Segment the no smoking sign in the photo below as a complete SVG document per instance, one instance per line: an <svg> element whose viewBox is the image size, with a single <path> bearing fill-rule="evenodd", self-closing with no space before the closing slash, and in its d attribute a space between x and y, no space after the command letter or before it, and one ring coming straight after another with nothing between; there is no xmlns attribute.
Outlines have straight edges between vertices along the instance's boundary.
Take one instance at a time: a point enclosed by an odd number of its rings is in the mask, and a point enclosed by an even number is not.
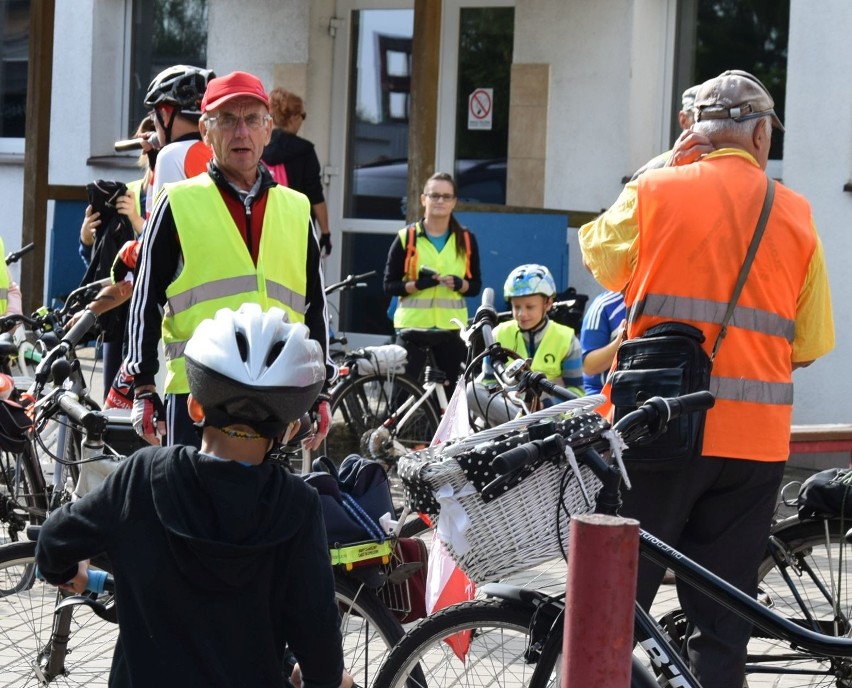
<svg viewBox="0 0 852 688"><path fill-rule="evenodd" d="M493 110L493 88L477 88L469 95L468 112L468 129L491 130L492 126Z"/></svg>

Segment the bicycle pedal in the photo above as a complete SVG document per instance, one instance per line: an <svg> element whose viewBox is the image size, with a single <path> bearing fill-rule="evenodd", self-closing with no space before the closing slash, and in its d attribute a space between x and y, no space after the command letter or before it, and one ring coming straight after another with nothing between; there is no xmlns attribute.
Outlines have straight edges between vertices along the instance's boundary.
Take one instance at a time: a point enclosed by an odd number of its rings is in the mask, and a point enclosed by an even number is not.
<svg viewBox="0 0 852 688"><path fill-rule="evenodd" d="M407 562L394 567L391 572L387 575L387 582L393 584L398 584L403 582L415 574L423 568L424 562Z"/></svg>

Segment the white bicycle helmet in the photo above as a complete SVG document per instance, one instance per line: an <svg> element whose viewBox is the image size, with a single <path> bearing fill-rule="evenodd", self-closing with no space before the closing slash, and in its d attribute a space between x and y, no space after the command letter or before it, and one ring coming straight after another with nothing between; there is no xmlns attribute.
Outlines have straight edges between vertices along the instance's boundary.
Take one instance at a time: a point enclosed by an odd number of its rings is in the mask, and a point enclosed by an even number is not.
<svg viewBox="0 0 852 688"><path fill-rule="evenodd" d="M153 108L159 105L175 105L183 115L199 117L201 114L200 104L209 81L216 76L212 70L185 65L175 65L162 71L153 79L148 88L144 102L146 107Z"/></svg>
<svg viewBox="0 0 852 688"><path fill-rule="evenodd" d="M509 300L515 297L527 296L535 294L540 294L546 297L555 296L556 292L555 282L548 268L542 265L534 264L525 264L515 268L506 279L504 286L504 299Z"/></svg>
<svg viewBox="0 0 852 688"><path fill-rule="evenodd" d="M275 307L264 313L258 304L245 303L236 311L221 308L213 319L204 320L196 329L185 349L186 370L190 391L205 409L205 425L222 428L234 425L246 425L264 437L275 437L283 433L289 423L302 417L313 405L325 381L325 369L321 344L309 338L308 328L303 323L288 323L286 312Z"/></svg>

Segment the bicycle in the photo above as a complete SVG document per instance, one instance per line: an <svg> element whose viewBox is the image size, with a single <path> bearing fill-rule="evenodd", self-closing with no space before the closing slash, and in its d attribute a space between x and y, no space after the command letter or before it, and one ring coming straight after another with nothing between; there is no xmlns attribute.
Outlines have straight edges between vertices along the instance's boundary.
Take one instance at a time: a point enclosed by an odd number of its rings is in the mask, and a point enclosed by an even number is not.
<svg viewBox="0 0 852 688"><path fill-rule="evenodd" d="M71 312L87 301L89 295L100 285L91 285L73 291L62 308L55 310L43 309L31 316L11 315L0 318L0 330L24 323L40 336L37 342L42 357L33 375L32 383L21 399L25 408L15 402L3 402L2 413L14 415L14 427L4 427L0 457L0 524L4 528L3 540L16 541L27 523L41 523L51 509L68 500L79 479L79 467L89 459L81 455L82 433L67 417L59 401L59 394L70 392L89 409L100 408L90 397L81 364L75 354L75 343L87 334L94 324L94 316L87 314L76 326L64 334L63 324ZM143 445L134 431L127 412L113 410L108 413L106 441L99 450L101 454L127 452Z"/></svg>
<svg viewBox="0 0 852 688"><path fill-rule="evenodd" d="M111 604L111 597L94 600L73 599L38 580L33 574L37 529L37 525L26 530L29 539L0 547L0 664L9 686L76 685L77 680L88 685L106 685L117 628L103 622L113 620L102 615L101 603ZM395 613L405 611L403 603L391 609L378 595L377 591L392 581L388 569L393 549L393 540L334 546L330 551L335 570L335 592L340 610L345 664L359 686L370 686L378 659L403 636L403 629ZM104 412L90 408L69 390L61 389L55 393L55 403L82 434L81 474L76 484L78 493L92 489L123 457L106 455L105 439L109 431L110 419ZM103 570L109 570L108 561L98 561Z"/></svg>
<svg viewBox="0 0 852 688"><path fill-rule="evenodd" d="M40 353L35 350L32 338L23 328L17 328L13 333L9 333L5 330L1 330L0 339L0 372L16 377L15 384L19 387L26 387L31 381L33 369L40 359ZM17 251L11 252L5 257L5 264L9 266L20 260L23 256L34 250L34 243L30 243Z"/></svg>
<svg viewBox="0 0 852 688"><path fill-rule="evenodd" d="M377 676L376 688L394 687L411 680L410 672L414 667L426 674L424 685L440 686L472 684L550 686L559 684L565 597L501 584L488 584L481 590L487 598L450 607L416 624L391 653ZM810 680L826 681L807 685L852 686L852 640L842 635L848 632L849 607L840 608L830 589L812 591L828 599L828 612L799 601L789 619L767 608L765 599L754 600L642 530L640 537L640 552L756 625L755 638L775 638L787 644L787 652L778 655L772 647L759 657L750 652L751 669L799 679L806 672ZM623 471L616 463L604 461L598 451L610 449L606 425L578 436L558 421L541 430L547 439L529 441L533 431L508 433L498 448L472 439L444 449L444 458L475 455L483 459L491 456L500 476L481 490L481 500L506 499L505 510L530 497L512 493L555 460L565 467L566 443L578 454L572 471L561 469L567 483L581 484L581 471L591 469L600 483L594 506L601 514L617 511ZM636 624L639 646L649 657L647 664L634 655L631 685L636 688L664 685L700 688L674 640L637 605ZM613 430L629 444L685 412L705 407L712 398L706 392L673 400L654 398L618 422ZM761 570L765 577L784 560L794 571L808 572L801 562L811 553L821 522L782 525L774 531L776 549L786 557L769 556ZM471 645L464 662L459 662L444 641L466 631L471 633ZM518 532L529 520L541 524L543 516L514 511ZM813 592L789 580L787 600ZM492 546L496 567L501 565L499 549ZM577 509L573 503L568 509L574 513L584 510L582 501ZM647 665L661 676L659 684ZM519 539L533 534L524 531Z"/></svg>

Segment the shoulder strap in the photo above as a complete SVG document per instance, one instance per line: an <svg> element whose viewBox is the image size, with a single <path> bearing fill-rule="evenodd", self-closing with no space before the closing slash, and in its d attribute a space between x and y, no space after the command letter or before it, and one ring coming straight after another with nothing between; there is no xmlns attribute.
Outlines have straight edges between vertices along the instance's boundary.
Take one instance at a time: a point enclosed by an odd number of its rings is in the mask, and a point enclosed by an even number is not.
<svg viewBox="0 0 852 688"><path fill-rule="evenodd" d="M464 239L466 259L465 264L465 278L470 280L472 276L471 271L470 265L471 259L471 252L470 231L463 227L462 231Z"/></svg>
<svg viewBox="0 0 852 688"><path fill-rule="evenodd" d="M741 269L731 298L721 324L721 328L713 347L710 357L711 362L714 360L722 341L727 333L727 326L743 288L763 235L774 200L775 186L775 181L767 176L767 189L761 210L754 233Z"/></svg>
<svg viewBox="0 0 852 688"><path fill-rule="evenodd" d="M404 265L404 275L413 280L416 280L416 274L411 274L415 271L416 265L416 236L417 222L410 224L407 228L406 255Z"/></svg>

